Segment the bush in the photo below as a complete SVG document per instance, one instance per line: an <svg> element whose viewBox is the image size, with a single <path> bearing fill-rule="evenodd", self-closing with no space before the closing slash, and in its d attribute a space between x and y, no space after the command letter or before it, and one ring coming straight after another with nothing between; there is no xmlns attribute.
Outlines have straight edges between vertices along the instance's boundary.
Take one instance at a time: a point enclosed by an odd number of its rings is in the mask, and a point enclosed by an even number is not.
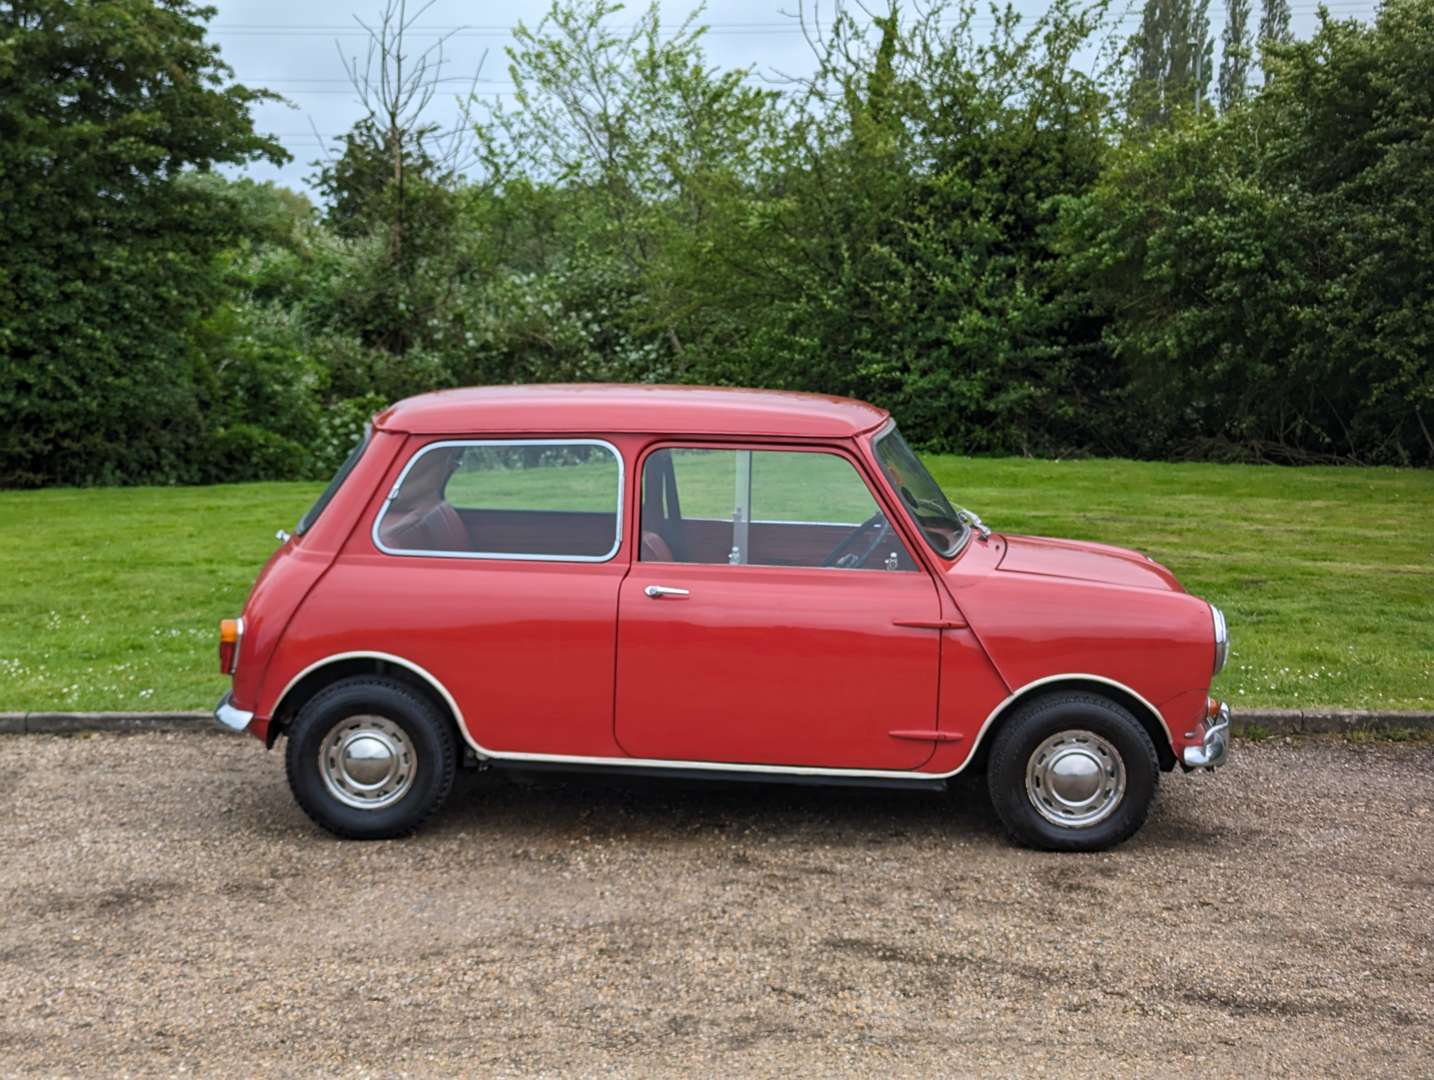
<svg viewBox="0 0 1434 1080"><path fill-rule="evenodd" d="M200 480L209 483L263 480L287 480L306 479L315 477L314 458L308 449L292 440L253 424L240 423L220 430L210 437L203 451Z"/></svg>
<svg viewBox="0 0 1434 1080"><path fill-rule="evenodd" d="M0 486L192 480L204 426L197 399L193 335L200 320L223 298L219 254L235 240L238 209L226 190L195 181L215 163L286 158L278 144L254 135L248 106L267 96L230 83L216 46L205 41L203 22L213 12L183 0L158 5L149 0L36 0L0 6L0 309Z"/></svg>
<svg viewBox="0 0 1434 1080"><path fill-rule="evenodd" d="M361 439L365 426L371 418L392 402L380 396L372 394L338 401L327 408L320 419L310 445L313 475L317 478L326 478L334 474L353 448Z"/></svg>
<svg viewBox="0 0 1434 1080"><path fill-rule="evenodd" d="M189 2L36 0L54 19L18 19L0 6L0 407L0 486L322 476L337 466L372 411L414 393L463 384L595 380L734 384L851 394L891 408L918 445L964 452L1434 463L1434 0L1388 0L1372 26L1323 16L1313 41L1269 48L1266 85L1228 113L1127 125L1113 68L1091 67L1107 10L1059 0L1029 26L1010 8L988 17L965 0L942 0L861 23L837 13L814 38L814 77L780 95L708 62L697 25L660 26L657 6L619 22L611 0L558 0L540 26L518 28L510 61L521 110L495 103L476 128L482 173L469 182L425 149L421 117L399 145L364 120L318 177L324 213L291 191L200 174L212 163L279 153L246 125L252 90L201 90L226 76ZM134 88L172 56L187 78L157 98ZM90 79L102 88L81 117L67 104ZM391 145L407 146L410 183L393 180Z"/></svg>
<svg viewBox="0 0 1434 1080"><path fill-rule="evenodd" d="M1434 5L1428 0L1390 0L1372 26L1322 16L1315 39L1276 50L1268 84L1249 104L1219 118L1186 121L1120 147L1097 185L1064 204L1064 252L1072 276L1084 281L1108 319L1104 337L1130 369L1129 421L1143 452L1298 461L1317 459L1412 464L1434 464L1434 163L1427 133L1434 128Z"/></svg>

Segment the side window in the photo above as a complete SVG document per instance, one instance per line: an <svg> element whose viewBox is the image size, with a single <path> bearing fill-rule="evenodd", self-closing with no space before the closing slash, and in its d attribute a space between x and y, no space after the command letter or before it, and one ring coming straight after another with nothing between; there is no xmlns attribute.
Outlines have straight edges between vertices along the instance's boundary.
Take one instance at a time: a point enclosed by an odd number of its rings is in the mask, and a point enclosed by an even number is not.
<svg viewBox="0 0 1434 1080"><path fill-rule="evenodd" d="M613 557L619 545L622 467L615 448L596 440L446 441L421 448L411 460L374 526L376 545L387 554L582 561L602 561Z"/></svg>
<svg viewBox="0 0 1434 1080"><path fill-rule="evenodd" d="M838 455L823 452L673 448L650 453L643 466L640 561L915 571L916 565L853 465Z"/></svg>

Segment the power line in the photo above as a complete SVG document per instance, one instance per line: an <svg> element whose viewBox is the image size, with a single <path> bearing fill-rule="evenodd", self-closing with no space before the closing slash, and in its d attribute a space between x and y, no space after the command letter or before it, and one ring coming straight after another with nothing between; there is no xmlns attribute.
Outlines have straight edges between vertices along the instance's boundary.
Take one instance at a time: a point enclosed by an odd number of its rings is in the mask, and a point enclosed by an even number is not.
<svg viewBox="0 0 1434 1080"><path fill-rule="evenodd" d="M251 24L218 24L209 29L242 36L311 37L334 35L343 37L368 36L369 31L359 26L315 24ZM355 98L360 96L347 77L275 77L271 79L260 78L240 80L293 96L341 96ZM789 35L803 32L803 27L794 20L709 23L703 30L714 35L753 36L764 33ZM405 35L412 37L452 36L457 37L511 36L514 28L495 25L410 28ZM1290 6L1292 15L1311 15L1323 7L1335 16L1374 15L1373 6L1366 0L1331 0L1323 5L1300 0ZM447 76L436 79L435 83L500 86L506 89L477 89L474 94L497 98L517 95L512 80L466 76ZM320 148L347 135L306 131L275 134L269 137L296 142L304 148ZM999 24L990 16L978 16L967 21L942 19L937 25L943 28L989 29ZM1105 21L1105 27L1118 27L1144 17L1137 0L1132 0L1123 14ZM834 24L807 24L806 31L829 32ZM604 25L605 32L621 32L636 29L635 25L623 26ZM1029 28L1036 19L1022 19L1022 26Z"/></svg>
<svg viewBox="0 0 1434 1080"><path fill-rule="evenodd" d="M208 29L233 36L341 37L369 37L370 31L360 26L341 24L215 24ZM774 34L796 35L804 32L829 32L835 24L808 24L805 28L795 20L738 23L710 23L701 28L705 36L756 36ZM513 36L516 27L493 25L411 27L403 35L412 38L441 37L504 38ZM1291 4L1291 13L1298 15L1316 14L1321 7L1337 15L1374 14L1375 5L1364 0L1332 0L1326 4L1310 3ZM935 24L946 29L967 25L982 28L997 25L997 21L989 16L978 16L965 23L960 20L944 20ZM628 33L639 28L634 25L604 25L601 29L614 33ZM1142 17L1143 12L1132 12L1110 22L1118 23ZM1020 20L1023 26L1034 25L1036 18Z"/></svg>
<svg viewBox="0 0 1434 1080"><path fill-rule="evenodd" d="M345 77L324 77L298 78L276 76L247 78L242 81L297 96L323 95L342 96L351 92L351 80ZM265 33L279 37L290 36L308 37L334 32L344 35L363 34L368 32L343 26L242 24L224 24L213 28L241 34ZM1323 8L1336 15L1374 14L1368 0L1332 0L1326 4L1297 3L1291 9L1293 14L1311 14ZM711 26L746 33L757 27L777 29L784 33L800 32L801 28L789 22L716 23ZM500 86L508 89L514 85L510 79L486 78L467 76L449 76L436 79L434 83ZM1105 26L1113 28L1142 19L1143 14L1133 1L1123 14L1106 21ZM489 26L474 28L454 28L440 27L424 28L424 34L435 35L470 29L484 34L497 33L500 27ZM968 24L974 29L986 29L996 26L996 22L988 17L977 17ZM512 96L514 90L475 90L481 96ZM332 85L350 88L336 90L308 88L315 85L322 87ZM944 21L938 25L953 28L963 24L956 21Z"/></svg>
<svg viewBox="0 0 1434 1080"><path fill-rule="evenodd" d="M306 132L280 133L270 136L278 138L310 138L333 139L346 137L350 132L338 134L329 134L312 131L304 131ZM425 133L425 138L442 138L470 130L467 126L434 132Z"/></svg>
<svg viewBox="0 0 1434 1080"><path fill-rule="evenodd" d="M214 25L211 29L236 31L241 30L265 31L274 29L310 32L352 32L367 34L367 30L355 23L323 24L226 23ZM798 19L790 19L702 23L698 28L708 33L789 28L799 30L802 24ZM458 24L460 25L412 27L408 32L445 33L455 32L474 33L512 33L517 24ZM1331 8L1358 7L1370 8L1376 6L1368 0L1331 0L1327 3L1319 3L1314 0L1301 0L1291 5L1293 11L1312 13L1322 6ZM639 28L639 24L602 24L602 29L611 32L630 32ZM806 24L809 29L829 29L838 24L828 21L810 21ZM962 18L948 18L937 21L938 26L961 26ZM982 19L990 16L975 16Z"/></svg>
<svg viewBox="0 0 1434 1080"><path fill-rule="evenodd" d="M211 30L230 33L336 34L342 36L369 36L370 30L355 24L213 24ZM454 26L432 26L412 27L405 31L405 36L426 36L447 34L457 36L511 36L516 29L515 25L480 25L467 24ZM705 34L742 34L766 32L771 30L800 32L803 26L795 20L704 24L700 29ZM602 24L602 30L612 33L630 33L639 29L638 25ZM808 30L831 30L835 24L807 23ZM960 25L956 20L945 20L940 25Z"/></svg>
<svg viewBox="0 0 1434 1080"><path fill-rule="evenodd" d="M358 90L325 89L284 89L271 84L265 84L262 89L272 90L284 96L362 96ZM516 88L505 90L472 90L473 95L486 96L514 96L517 92ZM242 82L260 85L259 80L239 80Z"/></svg>
<svg viewBox="0 0 1434 1080"><path fill-rule="evenodd" d="M275 75L267 77L259 76L252 77L249 81L280 82L295 84L309 84L313 83L326 84L341 83L350 86L352 81L349 77L296 78L284 75ZM448 76L425 81L440 83L461 83L470 84L474 82L496 84L511 85L511 79L502 79L480 78L476 80L468 76Z"/></svg>

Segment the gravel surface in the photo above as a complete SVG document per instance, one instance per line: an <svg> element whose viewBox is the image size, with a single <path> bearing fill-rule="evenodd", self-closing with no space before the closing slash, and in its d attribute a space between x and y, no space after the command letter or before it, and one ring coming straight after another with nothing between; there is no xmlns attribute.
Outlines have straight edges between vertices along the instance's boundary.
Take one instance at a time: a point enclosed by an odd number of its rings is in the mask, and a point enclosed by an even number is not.
<svg viewBox="0 0 1434 1080"><path fill-rule="evenodd" d="M1153 819L1131 843L1105 856L1046 855L1009 848L976 783L956 796L644 781L465 779L446 811L415 839L369 844L333 841L307 822L286 792L281 759L246 738L160 735L0 738L6 783L0 804L0 1072L26 1074L392 1075L471 1074L805 1074L1250 1075L1431 1075L1434 1064L1434 744L1241 742L1219 775L1167 776Z"/></svg>

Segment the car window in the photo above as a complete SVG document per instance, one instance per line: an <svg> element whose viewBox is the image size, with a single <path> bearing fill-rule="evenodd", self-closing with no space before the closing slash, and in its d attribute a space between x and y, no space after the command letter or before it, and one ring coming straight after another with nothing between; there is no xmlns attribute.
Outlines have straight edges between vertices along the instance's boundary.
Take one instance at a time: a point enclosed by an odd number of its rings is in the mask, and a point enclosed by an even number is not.
<svg viewBox="0 0 1434 1080"><path fill-rule="evenodd" d="M389 554L583 561L611 559L619 546L622 467L616 448L600 440L443 441L421 448L410 461L376 522L374 532L378 547Z"/></svg>
<svg viewBox="0 0 1434 1080"><path fill-rule="evenodd" d="M650 453L643 465L640 561L915 571L910 554L881 511L862 477L848 460L836 454L809 451L673 448Z"/></svg>

